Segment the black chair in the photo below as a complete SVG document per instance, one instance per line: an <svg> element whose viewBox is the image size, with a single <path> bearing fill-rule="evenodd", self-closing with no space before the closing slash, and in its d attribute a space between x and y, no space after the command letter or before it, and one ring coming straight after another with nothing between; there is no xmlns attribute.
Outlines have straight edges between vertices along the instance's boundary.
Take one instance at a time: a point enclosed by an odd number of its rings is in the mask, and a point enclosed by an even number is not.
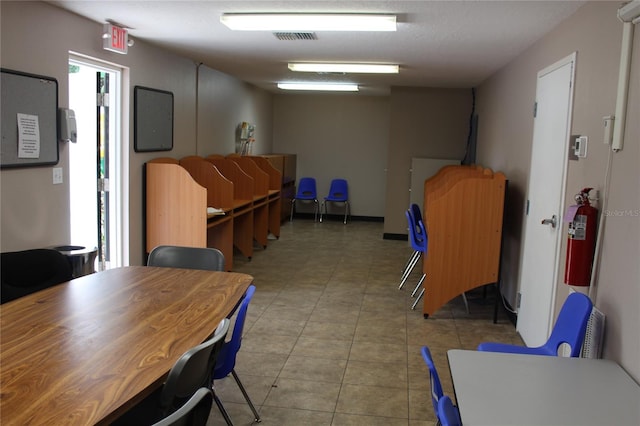
<svg viewBox="0 0 640 426"><path fill-rule="evenodd" d="M165 382L162 387L128 411L115 421L112 425L150 425L165 418L179 409L202 387L210 388L211 377L216 360L228 332L230 321L226 317L219 324L211 338L187 351L178 359L169 372Z"/></svg>
<svg viewBox="0 0 640 426"><path fill-rule="evenodd" d="M225 260L224 255L220 250L213 248L204 248L163 245L153 248L149 255L147 263L148 266L170 267L216 271L224 271L225 267Z"/></svg>
<svg viewBox="0 0 640 426"><path fill-rule="evenodd" d="M28 250L2 253L0 259L1 291L1 304L70 280L73 278L71 265L64 255L54 249L32 249Z"/></svg>
<svg viewBox="0 0 640 426"><path fill-rule="evenodd" d="M206 426L213 402L213 395L210 389L202 387L180 408L168 416L154 424L153 426Z"/></svg>

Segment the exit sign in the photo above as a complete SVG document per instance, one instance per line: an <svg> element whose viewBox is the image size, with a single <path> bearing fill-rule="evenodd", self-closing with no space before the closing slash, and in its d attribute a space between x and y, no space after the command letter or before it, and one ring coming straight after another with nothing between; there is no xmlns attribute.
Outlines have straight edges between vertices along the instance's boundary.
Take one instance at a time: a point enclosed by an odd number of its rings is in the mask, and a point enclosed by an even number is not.
<svg viewBox="0 0 640 426"><path fill-rule="evenodd" d="M127 54L128 48L128 33L126 29L110 24L105 24L103 34L103 48L110 51L123 54Z"/></svg>

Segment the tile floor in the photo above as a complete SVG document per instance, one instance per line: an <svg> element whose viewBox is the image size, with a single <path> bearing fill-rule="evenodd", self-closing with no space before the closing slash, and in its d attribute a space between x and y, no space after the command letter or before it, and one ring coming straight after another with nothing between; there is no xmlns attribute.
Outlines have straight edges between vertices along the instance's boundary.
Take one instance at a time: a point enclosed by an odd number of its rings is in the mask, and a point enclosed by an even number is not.
<svg viewBox="0 0 640 426"><path fill-rule="evenodd" d="M427 344L432 351L446 394L454 396L445 351L454 348L474 349L480 341L489 340L523 344L505 312L500 310L498 324L493 323L493 288L485 299L481 290L468 294L470 313L466 313L461 297L455 299L427 319L423 317L421 304L412 312L410 294L420 275L417 266L402 290L398 290L400 273L412 251L405 241L383 240L383 223L355 221L346 224L330 220L321 224L309 219L297 219L283 224L280 239L270 241L267 249L256 249L251 262L237 255L234 259L234 271L252 274L257 290L249 308L242 347L237 358L236 370L260 414L264 426L305 425L402 425L419 426L436 424L428 390L428 372L420 354L420 347ZM216 391L236 425L250 425L253 417L233 379L229 377L215 382ZM209 425L225 425L215 404L209 421Z"/></svg>

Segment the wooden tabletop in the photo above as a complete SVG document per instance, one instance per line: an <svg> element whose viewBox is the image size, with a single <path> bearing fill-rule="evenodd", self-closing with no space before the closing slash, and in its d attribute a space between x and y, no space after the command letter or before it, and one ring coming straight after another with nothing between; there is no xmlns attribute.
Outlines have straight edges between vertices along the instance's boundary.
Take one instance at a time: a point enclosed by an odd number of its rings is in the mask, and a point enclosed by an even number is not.
<svg viewBox="0 0 640 426"><path fill-rule="evenodd" d="M174 363L185 352L208 338L222 319L230 313L254 279L247 274L138 266L129 266L88 275L2 305L0 309L0 369L0 421L2 425L72 424L77 425L108 424L159 386Z"/></svg>

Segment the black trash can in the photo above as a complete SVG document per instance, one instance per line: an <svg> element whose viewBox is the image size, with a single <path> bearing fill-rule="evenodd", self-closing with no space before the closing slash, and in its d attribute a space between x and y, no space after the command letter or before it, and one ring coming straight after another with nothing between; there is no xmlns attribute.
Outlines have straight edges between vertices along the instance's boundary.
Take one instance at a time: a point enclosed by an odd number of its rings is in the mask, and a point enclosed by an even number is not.
<svg viewBox="0 0 640 426"><path fill-rule="evenodd" d="M68 245L63 245L59 246L50 247L54 250L58 251L66 257L72 268L72 273L74 278L90 274L95 272L95 262L97 255L97 246L89 249L84 246Z"/></svg>

